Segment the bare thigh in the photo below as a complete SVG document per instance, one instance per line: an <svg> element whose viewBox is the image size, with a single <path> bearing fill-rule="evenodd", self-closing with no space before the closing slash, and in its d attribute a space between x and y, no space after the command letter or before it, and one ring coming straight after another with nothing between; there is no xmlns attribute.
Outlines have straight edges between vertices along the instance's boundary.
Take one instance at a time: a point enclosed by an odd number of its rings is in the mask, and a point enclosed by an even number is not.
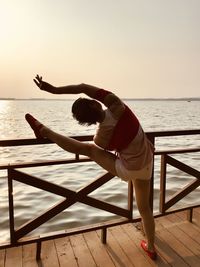
<svg viewBox="0 0 200 267"><path fill-rule="evenodd" d="M44 126L43 131L43 135L53 141L59 146L65 150L71 153L79 154L84 155L89 157L103 168L109 172L116 176L115 164L116 156L112 153L102 149L94 144L86 143L81 142L72 138L59 134Z"/></svg>
<svg viewBox="0 0 200 267"><path fill-rule="evenodd" d="M89 149L87 146L86 149L88 152L87 156L88 156L99 165L106 170L116 176L117 176L115 165L115 162L117 158L114 154L108 151L102 149L94 144L89 144Z"/></svg>

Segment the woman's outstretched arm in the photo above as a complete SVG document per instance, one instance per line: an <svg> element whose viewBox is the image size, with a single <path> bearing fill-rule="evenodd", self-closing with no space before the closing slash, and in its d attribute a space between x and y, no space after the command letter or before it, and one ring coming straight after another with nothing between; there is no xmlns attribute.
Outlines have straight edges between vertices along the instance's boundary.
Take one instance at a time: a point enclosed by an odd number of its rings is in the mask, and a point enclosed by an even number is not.
<svg viewBox="0 0 200 267"><path fill-rule="evenodd" d="M56 87L44 81L43 81L41 76L37 75L34 80L35 84L42 90L53 94L78 94L83 93L92 98L94 98L96 94L96 93L100 88L82 83L77 85L69 85L60 87Z"/></svg>
<svg viewBox="0 0 200 267"><path fill-rule="evenodd" d="M83 93L92 98L96 99L97 94L98 93L96 92L103 88L100 88L90 85L82 83L77 85L69 85L60 87L56 87L44 81L43 81L41 76L37 75L34 80L35 84L42 90L53 94L78 94ZM102 90L100 90L106 92L106 97L102 100L97 99L102 103L107 107L108 107L113 114L116 114L116 118L120 116L124 110L124 105L122 101L114 94L108 91Z"/></svg>

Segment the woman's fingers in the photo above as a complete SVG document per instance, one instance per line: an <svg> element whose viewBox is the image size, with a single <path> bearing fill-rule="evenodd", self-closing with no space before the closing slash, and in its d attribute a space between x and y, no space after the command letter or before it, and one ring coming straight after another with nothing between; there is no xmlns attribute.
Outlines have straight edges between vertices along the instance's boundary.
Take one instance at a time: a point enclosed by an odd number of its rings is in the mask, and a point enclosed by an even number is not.
<svg viewBox="0 0 200 267"><path fill-rule="evenodd" d="M33 78L33 80L38 87L41 88L42 86L42 76L40 76L37 74L35 78L34 80Z"/></svg>
<svg viewBox="0 0 200 267"><path fill-rule="evenodd" d="M33 79L33 80L38 87L40 87L40 83L35 79Z"/></svg>
<svg viewBox="0 0 200 267"><path fill-rule="evenodd" d="M42 76L39 76L37 73L36 78L40 83L42 80Z"/></svg>

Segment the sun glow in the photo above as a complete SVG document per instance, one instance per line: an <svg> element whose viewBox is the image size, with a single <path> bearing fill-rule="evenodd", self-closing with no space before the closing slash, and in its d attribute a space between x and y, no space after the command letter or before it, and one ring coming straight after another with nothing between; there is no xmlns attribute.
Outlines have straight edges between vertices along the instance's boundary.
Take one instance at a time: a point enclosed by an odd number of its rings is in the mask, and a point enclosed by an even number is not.
<svg viewBox="0 0 200 267"><path fill-rule="evenodd" d="M5 42L8 38L9 37L12 23L12 19L14 19L12 15L11 8L10 10L9 4L4 1L4 3L1 3L0 16L0 39Z"/></svg>
<svg viewBox="0 0 200 267"><path fill-rule="evenodd" d="M200 22L200 17L198 11L200 7L200 1L175 0L171 1L150 0L138 1L95 1L85 0L67 1L61 0L57 1L43 0L0 0L0 63L1 75L0 80L1 88L0 97L28 98L33 97L47 97L44 92L36 92L32 82L33 75L39 73L49 82L57 85L61 84L86 82L97 86L108 87L121 97L135 98L146 97L188 97L192 96L199 97L199 87L200 83L199 76L200 64L199 55L200 33L198 26Z"/></svg>
<svg viewBox="0 0 200 267"><path fill-rule="evenodd" d="M9 106L9 101L5 100L0 100L0 113L1 115L7 113Z"/></svg>

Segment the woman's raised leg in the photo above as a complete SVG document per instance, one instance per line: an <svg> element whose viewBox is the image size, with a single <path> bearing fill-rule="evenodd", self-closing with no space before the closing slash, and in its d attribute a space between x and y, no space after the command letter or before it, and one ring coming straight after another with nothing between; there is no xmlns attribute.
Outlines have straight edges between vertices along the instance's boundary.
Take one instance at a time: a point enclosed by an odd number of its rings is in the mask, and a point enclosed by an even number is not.
<svg viewBox="0 0 200 267"><path fill-rule="evenodd" d="M27 120L37 137L38 135L44 138L46 137L54 142L59 146L65 150L71 153L84 155L89 157L103 168L114 175L116 175L115 164L116 157L114 154L104 150L94 144L86 143L81 142L72 138L65 136L62 135L53 131L47 127L42 124L30 115L29 116L25 115Z"/></svg>

